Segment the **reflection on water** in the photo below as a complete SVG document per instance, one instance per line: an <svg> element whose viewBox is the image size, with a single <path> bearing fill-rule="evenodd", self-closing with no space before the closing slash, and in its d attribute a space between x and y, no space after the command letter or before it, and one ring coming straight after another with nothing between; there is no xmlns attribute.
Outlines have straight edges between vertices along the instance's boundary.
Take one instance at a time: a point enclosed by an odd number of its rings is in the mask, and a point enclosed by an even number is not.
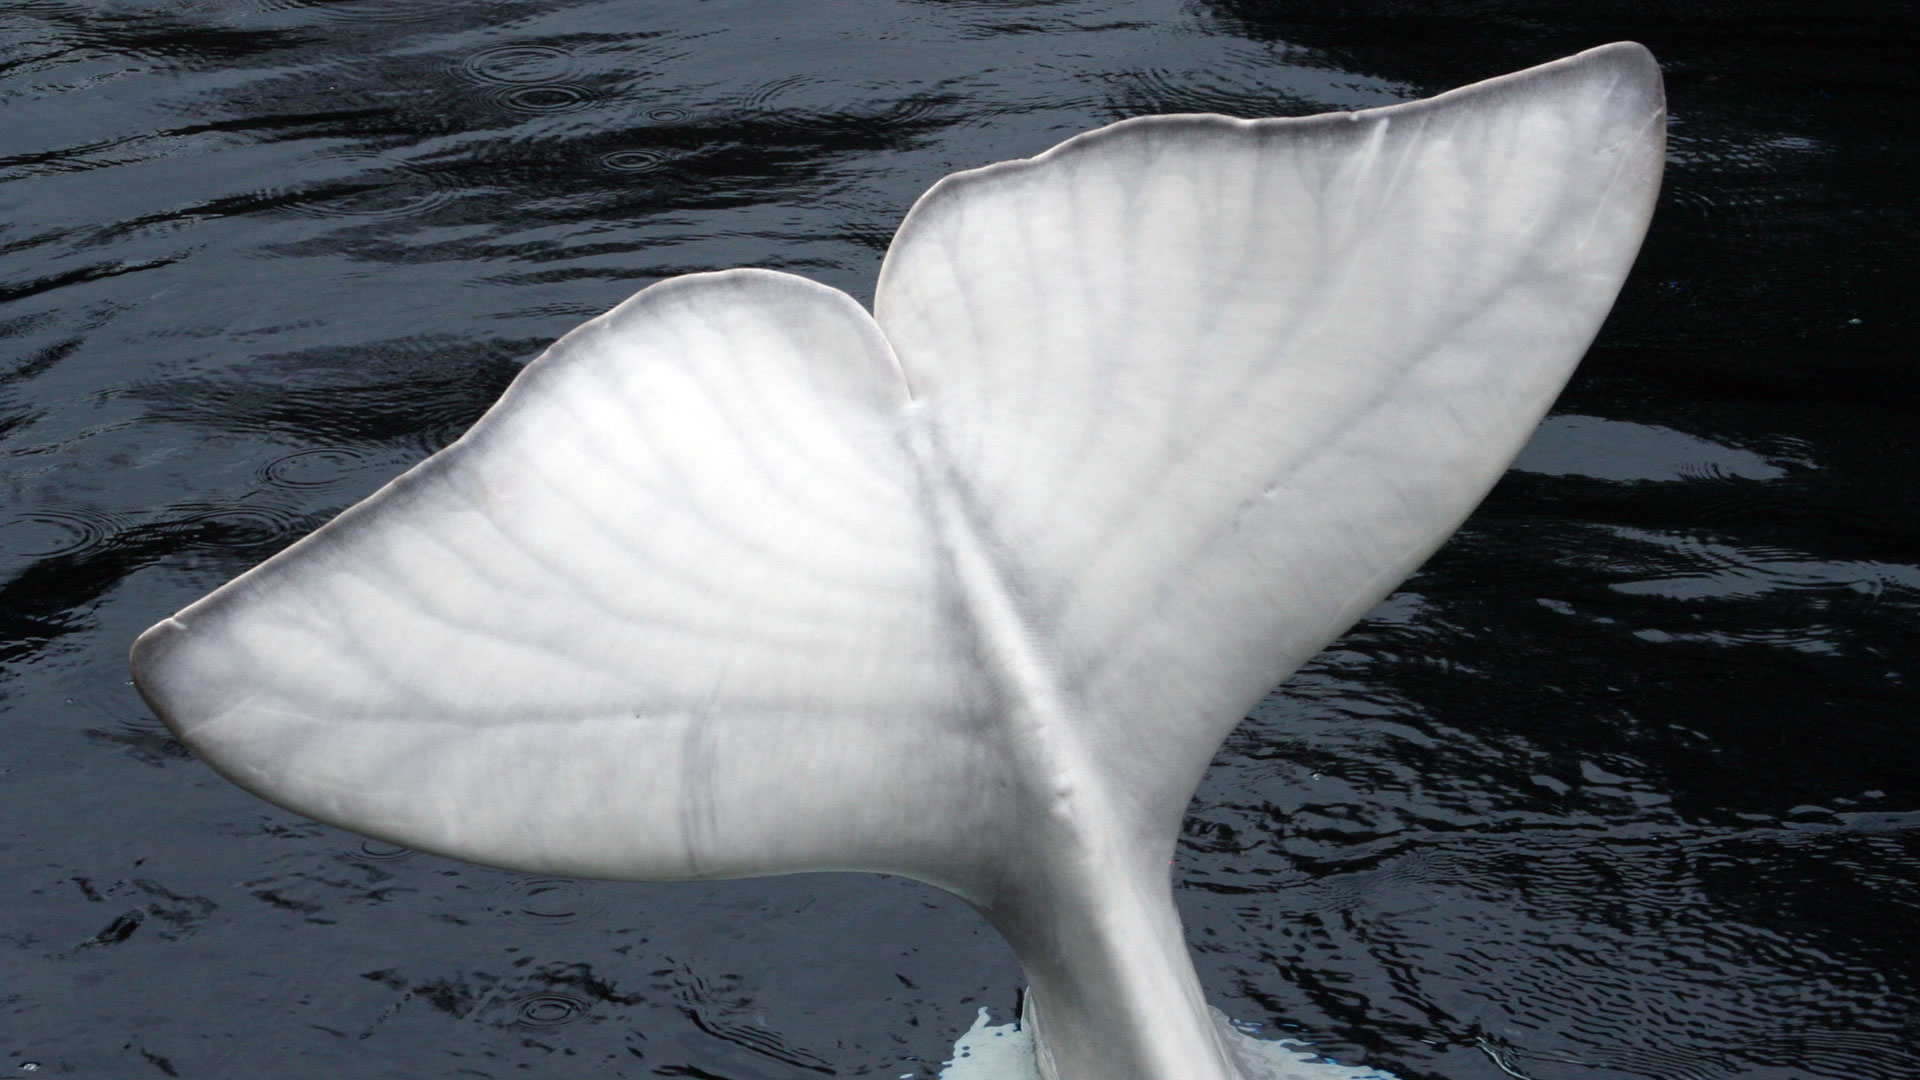
<svg viewBox="0 0 1920 1080"><path fill-rule="evenodd" d="M1913 37L1905 4L1692 6L1660 13L1509 1L1449 10L1382 0L1328 6L1287 0L630 4L576 0L267 0L151 6L15 0L0 13L0 700L0 875L12 884L0 923L0 1075L269 1075L935 1076L982 1006L1009 1020L1018 978L1002 945L957 901L901 879L826 876L679 887L585 883L496 873L364 842L266 808L185 757L132 693L123 657L137 631L314 527L462 431L545 343L661 275L739 265L792 269L863 296L910 201L947 171L1036 152L1074 132L1141 111L1202 110L1254 115L1385 104L1629 36L1666 62L1674 119L1669 185L1642 263L1583 372L1513 474L1434 562L1233 735L1195 801L1176 866L1183 908L1212 999L1237 1018L1402 1077L1897 1078L1920 1074L1920 768L1914 735L1920 595L1915 443Z"/></svg>
<svg viewBox="0 0 1920 1080"><path fill-rule="evenodd" d="M1513 466L1517 471L1620 481L1733 479L1774 480L1786 475L1783 469L1757 453L1718 444L1661 426L1567 414L1548 417Z"/></svg>

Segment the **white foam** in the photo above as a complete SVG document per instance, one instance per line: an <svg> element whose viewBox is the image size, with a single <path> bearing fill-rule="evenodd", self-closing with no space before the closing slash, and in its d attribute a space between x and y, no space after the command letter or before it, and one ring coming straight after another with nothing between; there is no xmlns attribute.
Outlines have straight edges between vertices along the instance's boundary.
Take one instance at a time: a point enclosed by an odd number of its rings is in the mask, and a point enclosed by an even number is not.
<svg viewBox="0 0 1920 1080"><path fill-rule="evenodd" d="M1293 1039L1263 1039L1216 1010L1210 1010L1246 1080L1397 1080L1392 1075L1369 1067L1343 1065L1319 1055L1310 1044ZM941 1080L1041 1080L1030 1031L1015 1023L993 1025L986 1007L981 1009L974 1025L955 1044L954 1055L940 1074Z"/></svg>

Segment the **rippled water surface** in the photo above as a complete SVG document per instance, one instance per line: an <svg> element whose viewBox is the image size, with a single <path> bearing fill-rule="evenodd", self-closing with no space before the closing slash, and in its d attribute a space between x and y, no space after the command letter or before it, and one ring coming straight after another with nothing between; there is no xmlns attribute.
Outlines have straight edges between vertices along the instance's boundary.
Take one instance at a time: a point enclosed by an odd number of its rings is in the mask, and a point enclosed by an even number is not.
<svg viewBox="0 0 1920 1080"><path fill-rule="evenodd" d="M1908 3L1471 4L1185 2L508 3L483 0L200 0L148 5L10 0L0 11L0 939L0 1077L930 1076L983 1004L1006 1016L1020 980L1004 945L956 900L906 880L837 875L681 886L581 882L488 871L383 846L274 811L188 758L133 694L123 658L135 633L301 535L463 430L545 343L662 275L747 264L805 273L866 299L891 232L915 196L947 171L1034 153L1073 132L1140 112L1287 114L1397 102L1623 37L1646 41L1666 65L1673 120L1668 186L1645 253L1598 345L1519 466L1428 568L1263 706L1227 743L1194 803L1175 873L1204 982L1229 1015L1407 1078L1905 1078L1920 1075L1920 514L1917 510L1915 19Z"/></svg>

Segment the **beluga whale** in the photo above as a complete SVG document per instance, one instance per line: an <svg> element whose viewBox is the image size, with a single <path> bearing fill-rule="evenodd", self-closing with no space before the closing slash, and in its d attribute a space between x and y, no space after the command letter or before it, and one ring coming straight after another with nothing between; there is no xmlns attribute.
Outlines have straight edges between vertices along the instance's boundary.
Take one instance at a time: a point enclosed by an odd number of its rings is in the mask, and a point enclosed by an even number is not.
<svg viewBox="0 0 1920 1080"><path fill-rule="evenodd" d="M907 875L958 894L1005 936L1024 971L1035 1069L1049 1080L1239 1080L1252 1071L1210 1015L1175 910L1169 870L1184 809L1217 747L1258 701L1419 567L1488 492L1549 408L1613 305L1648 227L1663 167L1666 105L1657 64L1642 46L1620 42L1421 101L1303 118L1140 116L1076 136L1040 154L947 176L916 201L884 257L871 314L847 294L787 273L735 268L662 280L558 339L463 436L295 544L142 634L131 652L139 692L184 744L237 785L294 812L396 844L519 871L621 879L702 879L839 869Z"/></svg>

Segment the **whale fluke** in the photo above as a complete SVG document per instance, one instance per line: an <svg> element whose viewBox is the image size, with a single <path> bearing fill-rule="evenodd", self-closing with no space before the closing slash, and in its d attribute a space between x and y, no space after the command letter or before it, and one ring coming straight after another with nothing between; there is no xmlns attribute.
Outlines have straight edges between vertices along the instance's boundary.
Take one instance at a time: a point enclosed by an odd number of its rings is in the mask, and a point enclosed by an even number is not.
<svg viewBox="0 0 1920 1080"><path fill-rule="evenodd" d="M688 879L835 869L906 873L975 904L1010 940L1030 981L1040 1072L1064 1080L1223 1080L1237 1074L1204 1004L1172 901L1167 869L1186 802L1220 742L1258 700L1413 571L1464 519L1518 452L1598 330L1645 235L1662 169L1665 112L1659 71L1646 49L1625 42L1417 102L1357 113L1247 121L1208 115L1139 117L1073 138L1036 157L954 175L935 185L910 211L883 263L872 316L845 294L791 275L743 268L660 282L558 340L464 436L293 546L143 634L131 658L141 694L185 744L239 785L288 809L398 844L519 870L631 879Z"/></svg>

